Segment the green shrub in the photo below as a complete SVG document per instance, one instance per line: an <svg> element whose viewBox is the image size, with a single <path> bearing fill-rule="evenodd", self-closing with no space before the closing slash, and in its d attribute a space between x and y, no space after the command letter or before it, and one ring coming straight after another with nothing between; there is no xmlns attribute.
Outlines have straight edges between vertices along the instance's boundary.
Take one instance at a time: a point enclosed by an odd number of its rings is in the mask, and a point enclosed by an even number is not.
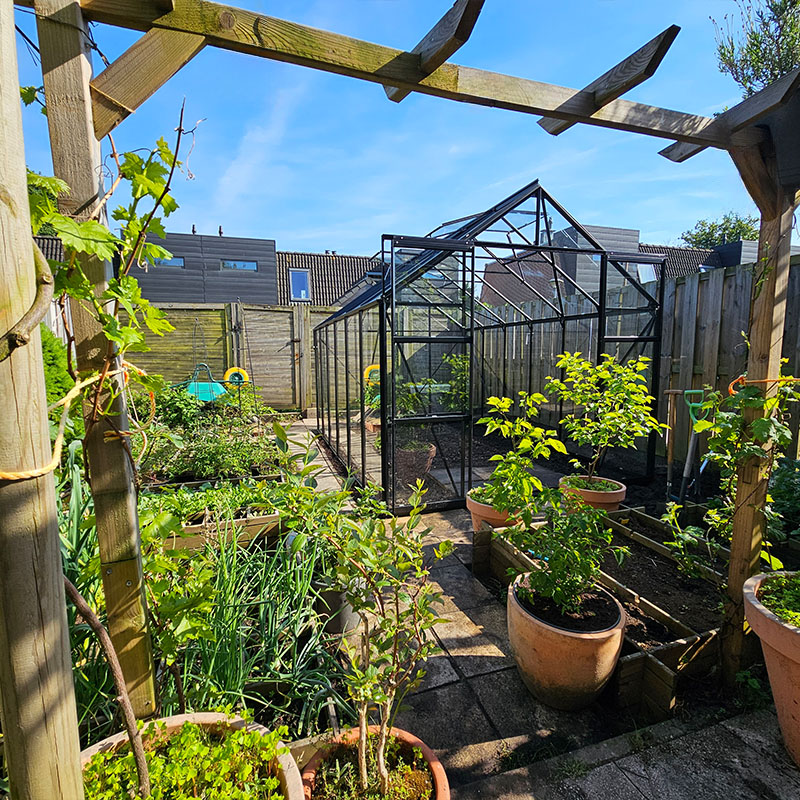
<svg viewBox="0 0 800 800"><path fill-rule="evenodd" d="M800 537L800 461L787 458L781 458L773 474L771 488L772 510L778 516L775 521L778 532L784 536L793 537Z"/></svg>
<svg viewBox="0 0 800 800"><path fill-rule="evenodd" d="M785 575L774 575L766 578L762 583L758 593L758 598L764 606L785 622L800 627L800 573Z"/></svg>
<svg viewBox="0 0 800 800"><path fill-rule="evenodd" d="M74 387L74 382L70 376L68 370L67 352L66 345L45 325L41 323L40 327L47 399L48 405L52 405L66 395Z"/></svg>

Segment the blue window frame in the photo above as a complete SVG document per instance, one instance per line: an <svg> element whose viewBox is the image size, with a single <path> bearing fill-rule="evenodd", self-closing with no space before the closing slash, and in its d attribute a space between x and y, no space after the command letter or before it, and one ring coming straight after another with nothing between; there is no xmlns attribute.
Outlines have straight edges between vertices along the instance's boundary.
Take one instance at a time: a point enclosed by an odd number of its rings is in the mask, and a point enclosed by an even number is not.
<svg viewBox="0 0 800 800"><path fill-rule="evenodd" d="M308 270L289 269L290 287L290 294L291 300L297 300L308 301L311 299L309 274Z"/></svg>
<svg viewBox="0 0 800 800"><path fill-rule="evenodd" d="M221 269L226 269L248 271L257 271L258 267L257 261L226 259L222 259L220 262Z"/></svg>
<svg viewBox="0 0 800 800"><path fill-rule="evenodd" d="M185 268L184 257L172 257L170 258L154 258L154 264L158 267L162 267Z"/></svg>

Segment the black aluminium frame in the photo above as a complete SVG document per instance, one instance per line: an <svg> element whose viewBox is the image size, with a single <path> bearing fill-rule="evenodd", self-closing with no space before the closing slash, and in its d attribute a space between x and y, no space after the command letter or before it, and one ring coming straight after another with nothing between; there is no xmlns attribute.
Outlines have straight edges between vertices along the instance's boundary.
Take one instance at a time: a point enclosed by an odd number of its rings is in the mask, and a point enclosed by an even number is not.
<svg viewBox="0 0 800 800"><path fill-rule="evenodd" d="M631 264L664 267L665 255L608 252L535 181L485 212L443 225L426 238L384 234L377 268L343 298L343 307L314 329L317 428L337 459L356 484L378 483L389 506L397 513L408 509L406 493L398 490L399 475L407 475L410 452L399 448L400 440L417 431L418 446L431 445L426 466L416 468L428 486L442 491L426 499L429 510L461 507L473 480L473 425L485 402L487 378L487 337L502 331L502 391L508 388L508 340L527 335L527 390L540 390L532 385L536 332L560 325L559 353L565 350L569 327L589 326L596 360L610 348L625 360L638 349L651 348L650 393L658 398L663 281L659 279L654 292L629 270ZM433 348L446 348L467 359L466 406L451 412L438 407L433 393L444 391L435 379ZM576 267L564 266L571 257L573 264L588 259L597 266L597 290L582 286ZM636 307L608 306L611 285L630 287ZM651 435L647 445L645 478L653 477L657 436ZM379 368L379 420L374 418L375 382L366 378L367 365ZM420 410L407 414L398 409L398 394L408 403L409 386ZM427 331L405 330L403 325L427 312ZM547 284L529 274L532 263L552 276ZM609 332L610 319L620 328L626 317L634 333ZM440 437L460 425L458 447ZM566 227L554 231L553 216L561 218ZM532 212L524 207L530 201L536 205ZM486 303L487 288L494 301ZM377 353L378 363L368 364Z"/></svg>

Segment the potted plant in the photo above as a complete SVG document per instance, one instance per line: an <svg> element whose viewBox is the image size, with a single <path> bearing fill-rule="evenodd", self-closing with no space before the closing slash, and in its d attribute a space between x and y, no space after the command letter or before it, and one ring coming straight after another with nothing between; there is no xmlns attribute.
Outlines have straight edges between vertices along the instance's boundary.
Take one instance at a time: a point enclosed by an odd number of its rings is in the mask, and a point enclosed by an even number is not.
<svg viewBox="0 0 800 800"><path fill-rule="evenodd" d="M422 415L430 404L430 387L433 382L429 379L414 383L405 382L398 380L395 387L395 399L397 414L394 424L394 449L395 471L397 483L402 486L410 485L428 473L431 467L437 451L435 446L429 439L428 430L417 423L403 424L403 417Z"/></svg>
<svg viewBox="0 0 800 800"><path fill-rule="evenodd" d="M599 364L595 365L579 353L565 353L558 357L556 366L564 371L563 379L548 377L547 391L561 401L574 405L574 411L561 421L571 439L577 444L592 449L587 473L565 476L560 483L562 489L579 495L587 505L606 510L616 510L625 497L627 489L623 483L595 476L597 468L610 448L633 448L636 440L664 427L652 414L654 399L648 393L643 374L649 367L651 359L641 356L621 365L611 354L603 354ZM577 459L573 459L572 464L582 470L582 463Z"/></svg>
<svg viewBox="0 0 800 800"><path fill-rule="evenodd" d="M543 489L541 481L533 472L535 460L540 457L549 457L552 449L566 454L564 444L555 437L555 433L534 425L533 420L538 414L538 407L546 399L543 395L520 392L520 415L511 415L513 403L511 398L490 397L488 401L489 413L478 422L486 425L485 436L496 431L511 442L507 453L494 455L489 459L497 464L486 484L472 489L467 494L466 503L472 517L473 528L478 531L484 521L494 527L505 525L511 516L529 504L535 494Z"/></svg>
<svg viewBox="0 0 800 800"><path fill-rule="evenodd" d="M787 750L796 763L800 766L800 572L782 572L759 574L746 581L743 588L746 619L761 641L780 727Z"/></svg>
<svg viewBox="0 0 800 800"><path fill-rule="evenodd" d="M421 527L423 484L418 481L411 499L412 509L407 521L368 519L361 523L351 520L329 539L337 553L340 582L348 588L348 599L359 617L358 637L344 644L349 663L345 686L358 711L358 727L334 739L319 750L302 773L307 800L327 795L337 789L343 796L428 797L443 800L450 797L446 775L434 753L413 735L392 727L397 707L403 696L419 684L424 674L417 666L433 652L436 647L430 630L439 621L434 609L441 596L428 581L429 574L423 559L423 536L429 531ZM436 548L434 558L441 558L453 549L447 541ZM369 714L374 710L379 724L369 725ZM417 786L420 794L409 794Z"/></svg>
<svg viewBox="0 0 800 800"><path fill-rule="evenodd" d="M595 584L604 557L610 552L621 561L626 549L612 546L612 533L602 525L602 513L555 489L546 488L537 494L532 504L521 513L521 521L502 534L517 547L535 558L539 568L516 577L508 588L507 613L509 641L521 678L536 698L555 708L573 710L585 707L596 698L612 674L621 650L627 615L619 602ZM544 514L545 524L534 529L532 523L534 514Z"/></svg>

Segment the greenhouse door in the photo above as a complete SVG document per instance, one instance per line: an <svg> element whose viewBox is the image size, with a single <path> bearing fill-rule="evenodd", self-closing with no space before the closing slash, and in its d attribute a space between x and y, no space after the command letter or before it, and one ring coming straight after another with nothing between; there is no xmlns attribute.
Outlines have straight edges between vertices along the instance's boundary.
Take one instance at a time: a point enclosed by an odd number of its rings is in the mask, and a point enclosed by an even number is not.
<svg viewBox="0 0 800 800"><path fill-rule="evenodd" d="M383 239L384 264L382 314L383 325L381 386L389 389L381 392L384 437L381 441L383 481L387 503L397 511L407 507L417 481L422 481L425 489L424 501L430 509L462 506L471 476L474 272L473 243L457 240L388 236Z"/></svg>

